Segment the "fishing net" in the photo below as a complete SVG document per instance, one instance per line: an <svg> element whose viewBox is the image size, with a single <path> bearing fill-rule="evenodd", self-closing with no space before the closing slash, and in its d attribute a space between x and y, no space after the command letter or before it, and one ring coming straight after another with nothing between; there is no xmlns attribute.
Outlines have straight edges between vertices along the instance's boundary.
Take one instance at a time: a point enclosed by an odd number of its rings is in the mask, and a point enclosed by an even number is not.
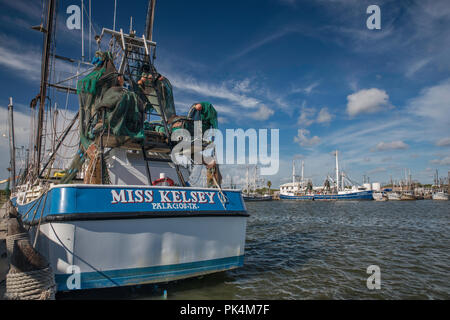
<svg viewBox="0 0 450 320"><path fill-rule="evenodd" d="M161 134L170 140L170 136L172 132L181 128L187 129L193 134L193 117L196 110L192 108L187 117L181 117L176 115L172 86L169 80L156 73L154 69L151 74L142 71L140 80L136 82L132 79L128 79L130 83L129 88L125 88L123 75L119 74L114 65L111 53L107 52L97 52L92 62L97 67L77 83L77 92L79 100L80 110L79 115L80 147L71 164L61 181L63 183L69 183L77 176L86 160L93 161L85 153L92 144L98 145L101 135L114 136L116 143L115 147L120 146L130 141L144 146L146 142L146 131L153 131ZM217 112L210 102L201 102L202 108L200 116L203 132L212 127L217 129ZM161 121L145 121L152 112L156 112L161 118Z"/></svg>

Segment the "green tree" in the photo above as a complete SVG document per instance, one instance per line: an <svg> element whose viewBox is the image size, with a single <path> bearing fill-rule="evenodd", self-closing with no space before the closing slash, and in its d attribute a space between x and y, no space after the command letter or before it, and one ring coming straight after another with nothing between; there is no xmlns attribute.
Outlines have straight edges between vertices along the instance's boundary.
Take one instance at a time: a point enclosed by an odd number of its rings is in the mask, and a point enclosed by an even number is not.
<svg viewBox="0 0 450 320"><path fill-rule="evenodd" d="M271 194L271 189L270 189L272 184L270 180L269 182L268 180L267 185L269 189L269 194Z"/></svg>

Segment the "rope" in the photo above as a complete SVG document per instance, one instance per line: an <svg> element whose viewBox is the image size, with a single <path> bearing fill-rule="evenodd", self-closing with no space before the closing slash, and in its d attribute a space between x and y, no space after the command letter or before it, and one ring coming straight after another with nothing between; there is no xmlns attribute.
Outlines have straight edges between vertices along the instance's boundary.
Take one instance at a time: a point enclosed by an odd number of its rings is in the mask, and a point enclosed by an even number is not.
<svg viewBox="0 0 450 320"><path fill-rule="evenodd" d="M40 270L13 273L10 271L6 276L6 289L5 298L11 300L54 300L55 298L56 286L52 269L49 265L48 267Z"/></svg>
<svg viewBox="0 0 450 320"><path fill-rule="evenodd" d="M8 256L11 256L12 254L15 242L21 240L29 240L29 236L28 233L19 233L14 235L8 236L6 238L6 243Z"/></svg>

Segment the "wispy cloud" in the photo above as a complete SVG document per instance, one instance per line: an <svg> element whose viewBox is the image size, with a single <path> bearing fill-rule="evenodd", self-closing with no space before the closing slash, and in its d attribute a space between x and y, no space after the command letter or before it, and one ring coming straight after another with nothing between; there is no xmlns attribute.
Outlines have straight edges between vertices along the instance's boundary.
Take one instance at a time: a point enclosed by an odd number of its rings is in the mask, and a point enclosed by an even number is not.
<svg viewBox="0 0 450 320"><path fill-rule="evenodd" d="M305 87L295 88L290 92L295 93L303 93L307 95L310 95L314 90L314 89L318 87L320 83L321 82L318 81L314 82Z"/></svg>
<svg viewBox="0 0 450 320"><path fill-rule="evenodd" d="M408 148L409 146L405 143L404 142L399 140L400 141L384 142L379 142L374 149L374 151L378 151L395 150L403 150Z"/></svg>
<svg viewBox="0 0 450 320"><path fill-rule="evenodd" d="M310 138L308 136L310 135L310 131L306 129L298 129L297 137L296 135L294 138L294 142L298 143L300 146L305 147L311 147L316 145L320 143L322 141L321 140L318 136L314 136Z"/></svg>
<svg viewBox="0 0 450 320"><path fill-rule="evenodd" d="M420 95L410 100L408 111L416 115L433 120L437 124L442 124L448 127L450 124L450 116L449 118L450 110L450 78L436 85L426 88L421 91Z"/></svg>
<svg viewBox="0 0 450 320"><path fill-rule="evenodd" d="M304 102L301 108L300 116L298 118L297 123L302 126L306 126L307 127L313 124L313 123L326 124L330 122L334 116L329 112L327 107L321 108L319 112L318 113L316 108L314 108L306 107L306 102Z"/></svg>
<svg viewBox="0 0 450 320"><path fill-rule="evenodd" d="M450 145L450 137L446 137L441 139L440 138L437 142L436 140L436 146L443 147L449 147Z"/></svg>
<svg viewBox="0 0 450 320"><path fill-rule="evenodd" d="M260 100L243 94L238 93L224 86L224 84L218 85L210 84L212 83L201 82L197 80L192 77L185 77L183 78L179 75L171 75L170 79L173 85L177 88L181 90L192 92L208 97L218 98L227 100L239 105L245 108L255 108L260 102Z"/></svg>

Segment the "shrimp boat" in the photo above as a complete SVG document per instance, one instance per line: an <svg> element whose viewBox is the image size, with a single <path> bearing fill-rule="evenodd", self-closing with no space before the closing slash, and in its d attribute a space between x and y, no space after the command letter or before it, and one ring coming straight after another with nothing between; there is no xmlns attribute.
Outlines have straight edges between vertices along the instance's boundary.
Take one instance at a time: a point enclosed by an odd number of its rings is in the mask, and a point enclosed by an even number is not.
<svg viewBox="0 0 450 320"><path fill-rule="evenodd" d="M12 188L11 201L29 230L36 249L48 260L54 273L58 291L124 286L171 281L233 269L243 265L247 214L241 191L221 188L214 175L208 188L196 188L188 182L193 163L181 164L175 159L187 153L174 153L176 145L171 139L172 133L181 127L191 134L193 126L214 127L216 112L211 104L203 103L199 120L193 120L194 109L186 116L176 115L170 81L158 73L154 64L156 44L152 39L152 34L155 0L149 1L145 35L139 36L130 28L130 33L103 28L101 34L95 37L99 48L84 77L77 74L67 79L77 78L77 88L63 86L64 81L54 83L51 60L59 58L55 50L56 0L47 0L46 5L46 25L39 28L44 34L41 85L37 118L33 118L38 128L30 150L35 150L27 160L28 165ZM51 144L51 155L43 150L49 121L45 121L48 109L47 99L50 90L78 95L79 109L69 124ZM56 158L62 154L68 156L67 141L68 136L76 136L77 144L65 168L58 167ZM78 287L69 286L69 279L76 271L81 278ZM203 152L210 142L203 140L199 148L191 147L188 152Z"/></svg>
<svg viewBox="0 0 450 320"><path fill-rule="evenodd" d="M344 173L339 171L338 152L336 149L335 153L336 163L336 175L335 186L334 190L331 190L330 185L328 178L325 182L324 188L322 192L314 194L314 200L322 201L339 200L373 200L373 191L363 186L358 186L347 178ZM344 185L345 180L348 180L352 185L350 189Z"/></svg>
<svg viewBox="0 0 450 320"><path fill-rule="evenodd" d="M299 201L310 200L314 200L314 196L312 193L312 184L309 180L307 183L304 179L304 161L302 161L301 174L301 180L296 182L295 163L293 160L292 182L284 184L280 186L280 192L279 196L280 200L295 200Z"/></svg>

